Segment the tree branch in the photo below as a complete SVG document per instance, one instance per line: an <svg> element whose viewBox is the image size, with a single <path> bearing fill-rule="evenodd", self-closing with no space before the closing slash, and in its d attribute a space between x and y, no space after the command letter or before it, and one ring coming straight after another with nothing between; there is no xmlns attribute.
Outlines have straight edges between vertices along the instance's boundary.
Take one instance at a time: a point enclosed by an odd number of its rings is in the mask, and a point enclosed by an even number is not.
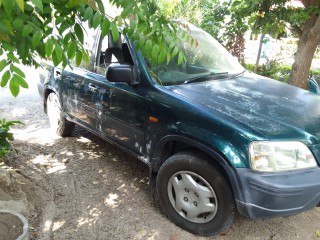
<svg viewBox="0 0 320 240"><path fill-rule="evenodd" d="M305 7L314 6L319 6L319 0L301 0L301 1Z"/></svg>
<svg viewBox="0 0 320 240"><path fill-rule="evenodd" d="M292 25L292 31L293 31L299 35L300 36L301 36L303 32L299 26L295 24L296 25Z"/></svg>
<svg viewBox="0 0 320 240"><path fill-rule="evenodd" d="M314 36L320 35L320 16L318 16L318 17L312 28L311 27L310 31Z"/></svg>

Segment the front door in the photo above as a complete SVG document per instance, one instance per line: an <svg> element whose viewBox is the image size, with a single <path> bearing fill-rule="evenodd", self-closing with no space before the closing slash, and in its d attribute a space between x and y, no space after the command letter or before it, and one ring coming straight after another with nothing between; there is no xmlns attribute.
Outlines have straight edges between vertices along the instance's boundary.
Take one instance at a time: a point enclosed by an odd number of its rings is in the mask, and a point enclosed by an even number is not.
<svg viewBox="0 0 320 240"><path fill-rule="evenodd" d="M105 96L107 96L108 102L103 104L103 108L98 114L98 120L101 127L101 132L112 141L139 155L143 155L145 152L145 134L144 136L147 121L146 92L146 87L141 84L135 86L125 83L113 83L108 81L105 77L107 68L109 64L122 64L120 63L130 64L136 67L130 53L128 46L125 42L124 38L120 38L115 42L113 40L111 35L100 39L100 50L97 51L96 64L96 72L105 78L103 83L105 87Z"/></svg>

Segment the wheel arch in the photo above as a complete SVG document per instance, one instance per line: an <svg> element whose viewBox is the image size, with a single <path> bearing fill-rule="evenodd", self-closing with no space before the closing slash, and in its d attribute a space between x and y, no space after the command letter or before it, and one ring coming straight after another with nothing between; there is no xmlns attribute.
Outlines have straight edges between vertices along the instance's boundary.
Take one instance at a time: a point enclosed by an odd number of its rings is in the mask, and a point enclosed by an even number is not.
<svg viewBox="0 0 320 240"><path fill-rule="evenodd" d="M170 135L161 139L156 146L151 159L150 174L150 181L151 185L154 182L158 172L163 163L172 155L181 151L188 150L193 151L204 154L208 158L204 159L211 165L218 170L224 174L233 192L235 199L242 199L243 197L241 192L241 188L240 181L237 176L235 168L219 150L211 146L207 146L207 145L197 140L182 136L176 135ZM211 159L209 161L206 159Z"/></svg>
<svg viewBox="0 0 320 240"><path fill-rule="evenodd" d="M43 103L44 111L47 115L47 99L49 95L49 94L53 92L53 93L57 94L61 104L60 94L59 96L59 94L53 87L49 86L45 86L44 94L44 98L42 99L44 99Z"/></svg>

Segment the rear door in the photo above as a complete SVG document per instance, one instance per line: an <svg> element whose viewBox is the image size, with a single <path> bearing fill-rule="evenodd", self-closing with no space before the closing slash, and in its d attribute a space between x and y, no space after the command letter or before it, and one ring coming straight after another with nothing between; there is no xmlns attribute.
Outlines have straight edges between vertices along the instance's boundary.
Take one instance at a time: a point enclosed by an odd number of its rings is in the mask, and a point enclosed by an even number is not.
<svg viewBox="0 0 320 240"><path fill-rule="evenodd" d="M104 90L99 86L98 87L100 81L104 80L101 76L94 73L95 56L98 46L97 36L100 33L84 24L84 47L89 53L89 62L83 61L78 68L73 60L71 62L72 68L66 68L62 73L60 69L55 69L55 75L60 74L60 93L63 106L67 113L79 123L96 131L98 130L97 124L97 110L100 107L95 105L95 99L99 98L103 99Z"/></svg>

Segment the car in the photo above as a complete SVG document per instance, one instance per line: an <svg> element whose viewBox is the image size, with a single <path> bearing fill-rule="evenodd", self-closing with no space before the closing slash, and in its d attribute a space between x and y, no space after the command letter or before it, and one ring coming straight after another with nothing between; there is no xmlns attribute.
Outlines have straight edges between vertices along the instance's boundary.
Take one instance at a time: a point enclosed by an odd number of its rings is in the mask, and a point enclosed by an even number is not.
<svg viewBox="0 0 320 240"><path fill-rule="evenodd" d="M150 184L155 200L159 202L163 211L175 224L192 233L205 236L215 235L227 229L234 221L237 213L252 219L287 216L316 208L320 203L320 97L308 91L246 71L214 38L204 31L188 23L189 35L198 43L191 45L184 41L177 44L187 59L180 65L175 57L168 63L155 64L142 56L141 52L135 50L135 45L124 34L115 42L111 34L102 38L100 31L87 28L83 46L90 52L90 61L81 63L78 67L70 60L71 67L62 69L45 62L40 73L39 91L52 129L61 136L67 136L71 134L76 123L134 156L149 166Z"/></svg>

